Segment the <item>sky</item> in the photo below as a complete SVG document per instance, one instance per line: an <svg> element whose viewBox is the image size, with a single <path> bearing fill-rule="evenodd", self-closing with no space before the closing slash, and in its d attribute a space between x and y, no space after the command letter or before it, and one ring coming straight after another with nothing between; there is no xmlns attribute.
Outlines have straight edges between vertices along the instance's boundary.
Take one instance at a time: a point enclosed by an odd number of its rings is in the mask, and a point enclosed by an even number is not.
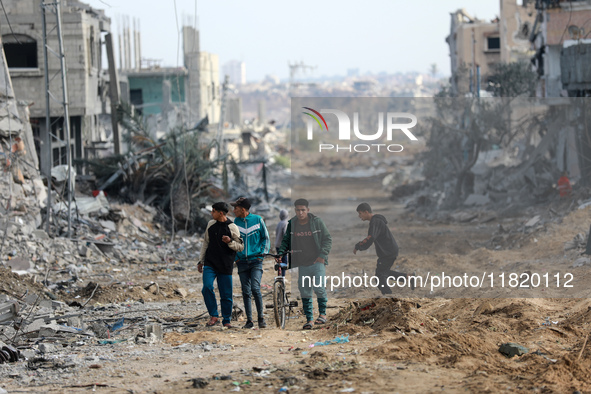
<svg viewBox="0 0 591 394"><path fill-rule="evenodd" d="M390 0L314 0L283 1L273 0L164 0L159 1L133 0L82 0L95 8L103 9L112 22L112 31L116 36L119 31L118 22L124 16L140 20L142 58L161 59L163 66L182 66L182 38L178 33L183 24L193 25L195 10L198 16L196 25L200 32L201 50L217 54L221 65L230 60L245 61L248 81L260 80L270 73L284 79L289 77L288 62L303 62L317 69L304 75L315 77L345 75L348 69L358 68L361 74L382 72L393 73L414 71L427 73L434 62L443 76L450 74L449 48L445 40L450 30L450 13L464 7L470 15L489 21L499 14L499 0L414 0L410 1Z"/></svg>

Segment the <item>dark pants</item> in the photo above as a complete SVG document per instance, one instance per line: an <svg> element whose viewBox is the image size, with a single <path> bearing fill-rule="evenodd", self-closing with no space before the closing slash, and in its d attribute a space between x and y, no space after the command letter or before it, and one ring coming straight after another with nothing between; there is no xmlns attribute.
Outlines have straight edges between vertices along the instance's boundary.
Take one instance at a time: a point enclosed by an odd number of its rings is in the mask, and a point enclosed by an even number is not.
<svg viewBox="0 0 591 394"><path fill-rule="evenodd" d="M248 321L253 321L252 316L252 298L254 298L257 311L258 322L259 321L263 320L263 304L261 291L260 287L261 279L263 273L262 264L262 260L251 260L247 261L241 260L237 262L238 272L241 284L243 298L246 317Z"/></svg>
<svg viewBox="0 0 591 394"><path fill-rule="evenodd" d="M393 277L397 278L402 276L406 276L406 274L401 272L393 271L391 269L397 257L391 258L378 258L376 270L375 274L379 280L379 284L378 289L385 295L393 293L387 282L388 277Z"/></svg>

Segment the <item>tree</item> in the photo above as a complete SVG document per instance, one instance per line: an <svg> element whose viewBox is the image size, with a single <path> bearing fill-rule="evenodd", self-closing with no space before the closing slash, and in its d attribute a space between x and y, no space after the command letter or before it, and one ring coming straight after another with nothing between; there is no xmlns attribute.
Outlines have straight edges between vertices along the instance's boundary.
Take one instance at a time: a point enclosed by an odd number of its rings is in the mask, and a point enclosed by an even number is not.
<svg viewBox="0 0 591 394"><path fill-rule="evenodd" d="M522 96L526 96L530 97L535 95L535 89L538 77L536 73L531 68L531 64L524 62L514 62L512 63L499 63L494 66L493 70L493 74L489 77L488 88L496 97L512 98Z"/></svg>
<svg viewBox="0 0 591 394"><path fill-rule="evenodd" d="M214 161L210 159L210 153L216 144L215 140L207 142L202 140L197 130L188 130L182 126L173 127L164 138L157 140L152 138L142 117L134 113L129 105L123 104L118 107L119 122L128 133L123 136L130 147L130 152L124 156L116 156L88 161L99 181L104 182L115 174L120 175L107 187L111 194L119 196L131 202L140 201L152 204L169 214L178 227L193 230L207 223L198 208L204 206L209 197L214 181L223 177L221 166L226 164L226 156L217 157Z"/></svg>
<svg viewBox="0 0 591 394"><path fill-rule="evenodd" d="M498 65L490 79L497 99L480 99L469 94L459 95L458 82L465 73L463 66L454 76L457 91L450 87L444 87L435 97L437 116L430 119L430 130L427 145L429 149L424 156L425 163L424 172L427 178L440 184L455 179L455 184L452 195L446 200L450 206L457 205L463 200L466 183L471 170L478 160L481 151L490 149L495 146L502 148L509 146L516 136L525 133L532 133L531 123L536 121L535 116L514 121L511 108L514 98L532 95L535 85L536 74L528 69L522 62L504 65Z"/></svg>

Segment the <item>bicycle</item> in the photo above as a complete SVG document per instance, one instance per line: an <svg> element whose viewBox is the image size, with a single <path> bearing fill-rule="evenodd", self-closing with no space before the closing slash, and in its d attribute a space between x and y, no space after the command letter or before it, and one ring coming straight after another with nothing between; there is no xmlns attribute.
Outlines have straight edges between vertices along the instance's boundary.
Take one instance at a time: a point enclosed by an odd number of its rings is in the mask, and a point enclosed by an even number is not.
<svg viewBox="0 0 591 394"><path fill-rule="evenodd" d="M276 262L274 268L277 273L273 285L273 307L276 326L281 329L285 329L286 320L288 320L293 312L293 308L298 306L298 301L290 301L286 290L285 281L285 277L282 275L283 269L280 264ZM283 257L283 255L287 254L288 258L288 266L289 268L290 251L284 254L266 254L256 257L272 257L276 259Z"/></svg>

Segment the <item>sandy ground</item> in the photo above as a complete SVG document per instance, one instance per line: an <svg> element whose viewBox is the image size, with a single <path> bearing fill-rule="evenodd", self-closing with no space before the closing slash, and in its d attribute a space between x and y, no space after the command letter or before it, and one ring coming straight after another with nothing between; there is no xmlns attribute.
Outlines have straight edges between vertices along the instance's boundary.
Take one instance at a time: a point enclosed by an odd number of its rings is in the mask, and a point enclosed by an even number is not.
<svg viewBox="0 0 591 394"><path fill-rule="evenodd" d="M265 310L269 328L260 330L205 328L205 319L166 330L163 342L151 344L120 343L100 346L66 346L54 357L87 360L73 372L63 368L29 370L26 374L12 366L2 365L0 386L9 392L137 392L177 393L202 391L289 392L427 393L442 392L591 392L591 345L585 345L591 320L591 301L583 296L589 290L580 286L571 293L579 298L524 298L504 289L480 299L474 292L465 291L457 298L428 297L419 290L380 299L375 289L336 292L329 301L329 323L309 331L301 331L304 320L298 312L283 331L273 327L272 309ZM498 270L524 270L554 273L563 268L573 273L579 283L589 283L588 267L571 268L580 251L564 252L564 243L589 228L590 209L573 212L560 223L549 223L533 234L522 234L515 247L495 248L490 242L499 232L499 225L507 228L530 219L530 212L516 217L466 223L425 222L403 212L402 207L391 204L384 193L374 191L375 179L341 181L330 193L356 193L350 204L353 208L362 200L370 202L376 211L391 219L390 226L401 247L398 270L422 274L436 267L467 268L472 261L482 261ZM200 293L200 275L195 269L177 270L155 266L149 274L136 275L131 271L126 273L128 284L104 285L94 299L95 307L109 303L128 304L143 300L146 310L157 300L165 309L159 313L163 321L186 320L202 314L205 310ZM334 205L320 186L311 184L306 191L314 213L337 220L330 263L354 273L371 272L376 267L373 250L353 257L352 245L366 234L367 224L356 218L354 211L342 215L342 208ZM511 342L528 347L528 354L508 358L499 352L499 345ZM273 280L272 262L266 261L262 286L266 304L272 303L269 294ZM314 343L333 339L346 337L349 342L311 347ZM153 294L144 288L151 280L160 284L161 294ZM235 303L242 305L238 276L234 275ZM179 285L190 292L184 300L172 293ZM276 221L269 221L268 228L274 229ZM550 289L544 296L555 297ZM10 291L19 292L18 285Z"/></svg>

